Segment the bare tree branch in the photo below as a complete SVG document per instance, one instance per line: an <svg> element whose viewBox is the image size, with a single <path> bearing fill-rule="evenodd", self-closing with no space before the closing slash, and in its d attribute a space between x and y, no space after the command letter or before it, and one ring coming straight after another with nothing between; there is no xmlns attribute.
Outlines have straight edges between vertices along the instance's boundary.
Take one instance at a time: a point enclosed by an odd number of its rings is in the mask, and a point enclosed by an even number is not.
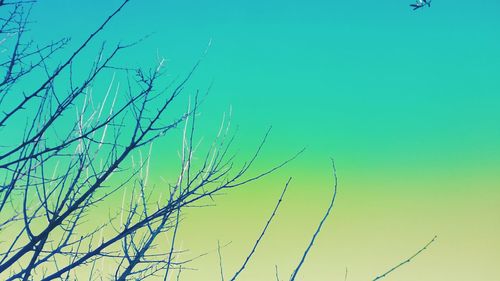
<svg viewBox="0 0 500 281"><path fill-rule="evenodd" d="M407 259L398 264L382 274L381 274L372 280L374 281L382 279L386 277L394 271L406 264L410 262L416 257L428 248L431 244L435 242L437 238L437 236L434 236L428 243L414 254Z"/></svg>
<svg viewBox="0 0 500 281"><path fill-rule="evenodd" d="M330 204L318 226L316 230L311 239L311 240L303 254L301 259L299 263L293 272L290 278L291 281L295 280L296 277L307 256L313 245L318 235L319 234L324 223L330 214L331 211L335 202L336 197L337 193L337 188L338 182L336 168L334 162L332 158L333 178L334 178L333 191L332 200L331 198Z"/></svg>

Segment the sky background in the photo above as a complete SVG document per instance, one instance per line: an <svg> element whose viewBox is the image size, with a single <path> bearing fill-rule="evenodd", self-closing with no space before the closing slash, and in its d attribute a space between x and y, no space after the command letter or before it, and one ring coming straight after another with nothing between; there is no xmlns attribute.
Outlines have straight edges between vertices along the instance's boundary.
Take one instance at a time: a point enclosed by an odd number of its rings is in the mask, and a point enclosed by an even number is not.
<svg viewBox="0 0 500 281"><path fill-rule="evenodd" d="M338 200L300 275L301 280L343 280L347 267L351 281L371 279L411 255L436 234L439 240L428 250L386 280L499 280L500 240L500 142L500 2L493 0L464 1L434 0L431 8L411 11L408 1L263 1L205 1L197 0L169 1L131 1L98 38L111 44L132 41L151 35L119 58L121 65L153 67L160 56L167 58L169 76L185 75L212 43L187 91L212 89L202 108L200 135L209 135L218 128L222 114L232 108L233 124L238 125L237 144L243 158L251 154L269 126L273 126L271 136L254 171L259 172L306 147L306 153L285 168L261 181L218 198L216 207L192 210L186 217L182 232L182 246L190 250L187 257L206 252L210 254L193 262L194 270L185 272L184 280L218 280L219 269L215 249L218 241L231 244L223 249L224 272L229 277L243 261L266 221L287 178L293 176L290 189L274 222L241 280L273 280L276 264L282 277L286 280L297 263L325 209L332 191L330 157L335 158L340 182ZM42 1L34 7L32 37L46 42L68 35L76 46L101 23L121 1ZM155 143L151 180L160 184L160 176L167 176L172 163L161 156L168 151L168 141Z"/></svg>

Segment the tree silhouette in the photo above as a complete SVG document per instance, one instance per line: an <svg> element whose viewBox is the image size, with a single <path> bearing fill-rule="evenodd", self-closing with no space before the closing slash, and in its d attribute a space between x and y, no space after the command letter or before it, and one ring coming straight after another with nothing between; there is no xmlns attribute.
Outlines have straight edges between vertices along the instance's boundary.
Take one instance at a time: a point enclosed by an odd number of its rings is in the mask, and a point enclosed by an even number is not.
<svg viewBox="0 0 500 281"><path fill-rule="evenodd" d="M131 0L124 0L95 30L55 67L50 65L49 59L63 56L70 40L65 38L44 45L28 39L31 9L35 1L0 2L0 45L2 49L0 63L2 74L0 81L0 134L4 140L0 149L0 173L2 180L0 187L0 279L5 280L76 280L85 271L89 280L142 280L148 278L166 280L175 273L178 280L184 265L191 260L178 260L177 234L185 208L210 200L222 191L235 188L257 180L279 169L300 155L302 151L260 173L249 175L269 135L268 130L250 158L240 166L235 165L235 156L230 150L234 141L229 121L223 120L216 136L205 153L198 152L195 134L201 95L195 91L182 113L175 114L176 107L200 61L181 80L166 84L159 79L164 76L164 58L150 69L134 69L116 66L115 62L123 50L134 47L137 43L119 44L109 49L104 43L95 51L97 59L89 64L90 68L83 78L73 70L77 65L90 63L79 60L84 50L92 49L91 44ZM170 134L175 130L182 131L179 167L176 183L162 186L159 195L148 188L148 181L153 142ZM122 195L120 211L110 216L106 223L89 227L88 216L110 201L117 192ZM268 220L242 265L228 280L236 280L251 259L272 221L290 184L289 179ZM332 200L290 278L295 279L325 221L330 214L337 194L337 178L334 166L334 186ZM92 90L96 83L111 76L105 94L95 97ZM123 74L127 82L125 88L115 81L115 73ZM220 248L218 244L222 281L224 278ZM168 247L158 247L168 239ZM101 268L105 262L108 270ZM109 275L109 268L115 274Z"/></svg>

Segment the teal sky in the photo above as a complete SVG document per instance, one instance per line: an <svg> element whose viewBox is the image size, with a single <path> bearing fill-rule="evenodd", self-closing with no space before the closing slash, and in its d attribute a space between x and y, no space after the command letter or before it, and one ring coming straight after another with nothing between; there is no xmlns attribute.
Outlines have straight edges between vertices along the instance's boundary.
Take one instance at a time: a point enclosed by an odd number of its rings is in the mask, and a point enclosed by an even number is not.
<svg viewBox="0 0 500 281"><path fill-rule="evenodd" d="M289 145L282 149L306 146L332 154L345 153L352 159L364 154L374 158L397 156L405 158L423 158L428 154L436 158L439 153L458 166L462 157L479 157L488 164L498 164L498 142L500 135L498 114L500 82L496 78L499 74L500 21L497 15L500 5L497 1L436 1L431 9L411 11L406 1L311 1L167 1L133 1L100 38L111 42L129 42L149 34L153 35L121 58L124 64L148 66L155 63L157 54L168 59L172 75L181 75L200 57L211 39L212 45L192 86L204 89L214 80L214 87L207 104L207 112L215 113L233 106L235 122L241 126L244 137L246 131L250 136L272 124ZM80 42L119 1L87 1L83 4L66 1L42 2L37 8L42 36L71 36L74 43ZM431 159L416 159L433 163L441 159Z"/></svg>
<svg viewBox="0 0 500 281"><path fill-rule="evenodd" d="M345 227L339 232L326 232L325 237L340 237L323 242L324 252L315 257L321 261L342 259L325 250L330 247L343 253L347 263L359 262L360 281L374 272L365 271L369 267L377 269L385 267L436 233L443 236L442 248L437 249L420 276L408 270L402 280L474 280L480 272L486 281L500 274L490 264L499 256L485 249L500 249L496 234L500 234L499 206L494 200L500 198L498 169L500 164L500 2L495 0L464 1L434 0L431 8L412 11L408 5L412 1L259 1L156 1L148 0L131 2L98 39L111 43L133 41L151 33L147 39L120 57L120 64L147 67L155 64L158 56L167 58L171 78L186 73L212 42L210 48L188 90L205 89L213 82L214 86L203 107L202 135L218 126L222 112L233 106L233 123L239 125L238 142L243 152L250 153L269 125L273 125L273 134L259 168L267 167L306 146L308 152L270 182L280 182L289 175L296 177L294 199L314 188L320 191L305 198L306 206L298 200L290 199L290 213L295 214L305 207L308 214L319 214L330 182L329 156L335 156L345 192L339 203L336 227ZM56 1L40 2L33 11L37 23L33 28L34 37L46 41L69 35L75 44L80 43L121 1ZM390 249L368 245L367 239L381 240L398 237L388 243L398 245L386 260L374 253ZM251 199L268 192L260 190L244 194L248 209L253 207ZM349 256L347 249L368 251L363 258ZM294 222L285 215L282 219L283 229ZM463 243L463 252L453 249L453 243ZM345 264L341 263L335 273L342 274ZM344 246L334 242L350 238ZM408 231L391 229L396 224ZM227 208L238 208L243 205L228 204ZM159 163L156 173L160 173L164 164ZM466 254L470 259L459 259ZM94 53L85 53L91 59ZM455 268L463 269L449 274Z"/></svg>

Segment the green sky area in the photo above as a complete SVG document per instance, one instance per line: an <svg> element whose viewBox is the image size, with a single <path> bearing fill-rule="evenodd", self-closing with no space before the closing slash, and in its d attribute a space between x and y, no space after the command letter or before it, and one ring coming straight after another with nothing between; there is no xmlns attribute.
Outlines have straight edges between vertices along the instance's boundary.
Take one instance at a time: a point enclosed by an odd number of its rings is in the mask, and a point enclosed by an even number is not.
<svg viewBox="0 0 500 281"><path fill-rule="evenodd" d="M216 207L191 210L186 216L186 224L181 231L188 257L210 252L191 265L199 270L186 271L184 280L217 280L219 271L215 249L218 240L229 245L223 249L225 271L230 275L243 260L267 219L287 178L293 176L292 184L274 224L241 280L273 280L276 265L285 280L291 272L328 203L332 182L330 156L336 160L340 182L338 202L301 274L303 280L343 280L347 266L350 280L368 280L406 258L437 234L439 239L429 250L386 280L427 281L458 280L498 280L500 273L500 203L500 78L500 2L493 0L466 1L434 0L431 8L412 11L406 1L266 1L262 0L244 1L157 1L149 0L131 2L97 40L106 40L110 46L118 42L129 42L150 36L118 58L121 65L154 66L159 57L166 57L170 77L186 74L211 43L199 69L187 90L187 95L213 86L201 110L199 136L211 136L217 130L223 112L232 111L232 122L238 129L236 143L242 159L251 155L269 126L274 128L255 169L255 174L285 159L306 146L306 153L280 171L258 182L218 198ZM39 2L32 11L36 21L31 33L35 39L48 41L64 36L72 36L72 44L78 44L118 5L119 1L57 1ZM168 160L175 138L167 138L154 144L151 180L160 186L160 176L174 176L171 170L177 163ZM96 54L88 51L84 56L91 58Z"/></svg>

